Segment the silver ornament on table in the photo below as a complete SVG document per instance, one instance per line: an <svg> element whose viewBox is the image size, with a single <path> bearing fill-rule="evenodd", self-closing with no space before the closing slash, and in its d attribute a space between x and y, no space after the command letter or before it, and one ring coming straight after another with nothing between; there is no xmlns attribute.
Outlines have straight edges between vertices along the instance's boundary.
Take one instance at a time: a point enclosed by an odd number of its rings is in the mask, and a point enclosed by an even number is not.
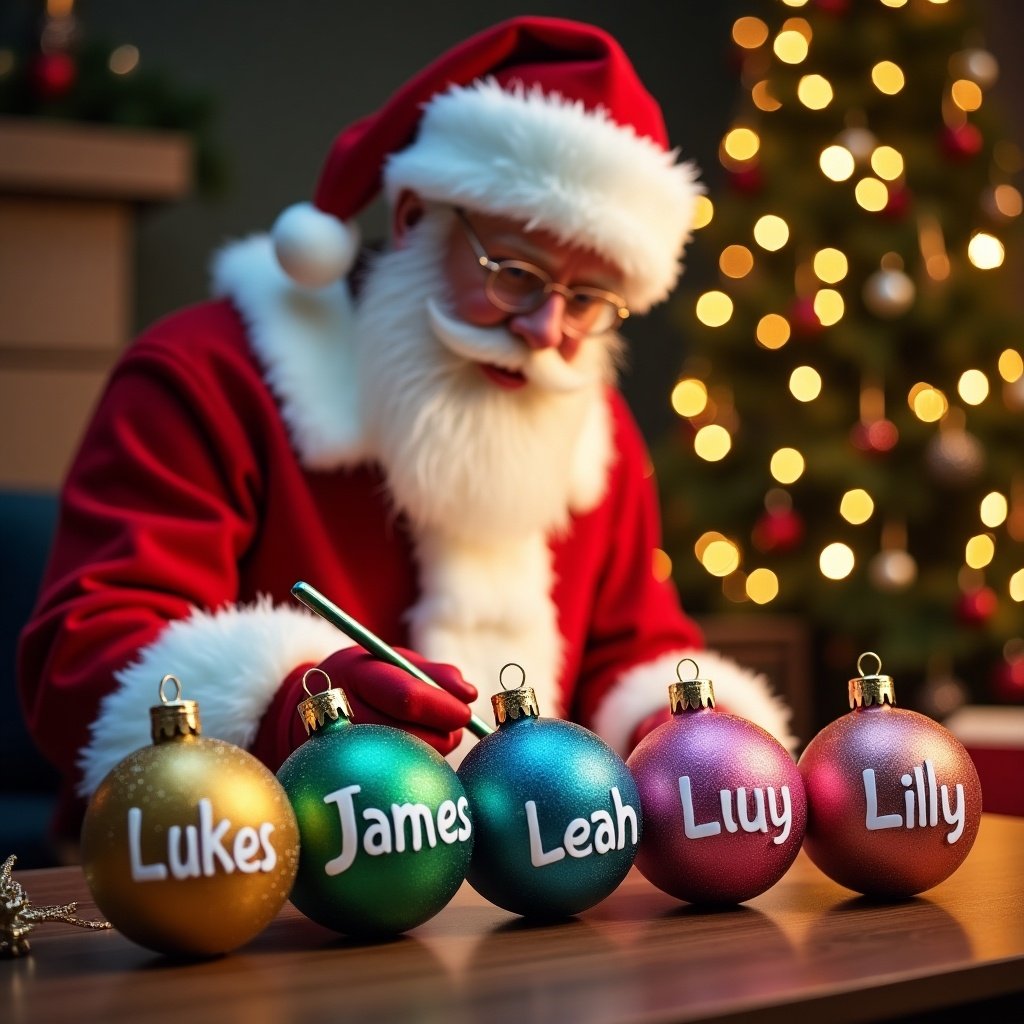
<svg viewBox="0 0 1024 1024"><path fill-rule="evenodd" d="M870 276L865 282L862 292L864 304L871 313L882 319L891 319L905 314L912 307L916 294L916 289L912 280L900 269L883 267Z"/></svg>
<svg viewBox="0 0 1024 1024"><path fill-rule="evenodd" d="M937 432L928 443L925 450L925 461L929 471L938 482L949 485L958 485L967 483L976 478L983 469L985 462L984 449L977 438L964 429L956 427Z"/></svg>

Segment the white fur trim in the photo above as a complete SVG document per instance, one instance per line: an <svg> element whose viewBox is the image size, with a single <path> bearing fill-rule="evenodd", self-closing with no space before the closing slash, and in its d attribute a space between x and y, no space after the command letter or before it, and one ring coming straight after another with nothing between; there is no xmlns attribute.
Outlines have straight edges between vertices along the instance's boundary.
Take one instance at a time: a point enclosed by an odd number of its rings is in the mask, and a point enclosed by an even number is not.
<svg viewBox="0 0 1024 1024"><path fill-rule="evenodd" d="M289 279L278 265L268 236L256 236L227 246L216 255L213 270L214 293L231 299L245 322L252 347L264 369L266 382L278 401L293 444L304 467L311 469L332 469L341 464L358 462L365 456L358 371L355 364L352 305L346 283L340 281L314 292L305 291Z"/></svg>
<svg viewBox="0 0 1024 1024"><path fill-rule="evenodd" d="M504 663L517 662L525 671L527 684L535 688L544 716L561 717L565 712L558 690L563 641L557 626L557 611L550 595L553 579L550 548L540 532L517 539L508 538L493 544L472 543L424 530L417 538L416 553L421 569L421 598L407 614L414 647L432 660L455 664L481 693L473 710L486 721L492 718L490 695L499 689L499 672Z"/></svg>
<svg viewBox="0 0 1024 1024"><path fill-rule="evenodd" d="M613 121L604 109L586 110L582 104L534 88L506 90L490 79L437 94L426 106L415 143L387 159L384 184L392 200L406 187L425 198L523 219L529 227L544 227L566 241L591 247L619 266L627 278L626 301L639 313L667 297L679 276L681 255L692 228L696 199L703 191L692 163L676 164L676 153L664 151L656 143Z"/></svg>
<svg viewBox="0 0 1024 1024"><path fill-rule="evenodd" d="M139 651L135 661L115 674L119 687L104 698L79 762L83 774L78 793L88 797L112 768L128 754L150 743L148 708L157 703L159 679L171 672L182 683L182 697L198 701L203 734L247 747L255 736L260 721L285 676L303 662L316 662L352 643L330 624L302 610L272 604L269 598L262 598L251 606L230 606L213 613L196 610L189 618L171 622L153 643Z"/></svg>
<svg viewBox="0 0 1024 1024"><path fill-rule="evenodd" d="M594 717L594 729L620 754L627 756L629 741L637 725L650 714L662 707L667 707L667 688L676 678L676 666L682 658L693 658L699 666L700 678L712 680L717 703L727 712L747 719L762 727L777 739L792 753L798 741L789 730L790 712L781 699L773 694L765 677L747 670L729 658L708 650L684 650L670 653L633 667L622 675L605 698Z"/></svg>
<svg viewBox="0 0 1024 1024"><path fill-rule="evenodd" d="M344 223L334 216L320 210L310 203L302 202L290 206L279 215L271 231L275 254L280 266L291 279L306 288L317 289L336 281L347 274L354 262L359 246L359 231L357 225Z"/></svg>

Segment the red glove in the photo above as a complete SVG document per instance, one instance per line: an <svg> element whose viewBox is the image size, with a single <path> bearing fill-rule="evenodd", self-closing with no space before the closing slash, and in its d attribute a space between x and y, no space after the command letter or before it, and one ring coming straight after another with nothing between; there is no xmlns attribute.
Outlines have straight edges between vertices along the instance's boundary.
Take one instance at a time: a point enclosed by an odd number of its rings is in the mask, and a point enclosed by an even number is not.
<svg viewBox="0 0 1024 1024"><path fill-rule="evenodd" d="M631 736L629 746L631 752L650 732L671 719L672 715L671 711L666 705L651 713L639 722Z"/></svg>
<svg viewBox="0 0 1024 1024"><path fill-rule="evenodd" d="M354 722L384 724L400 728L422 739L444 755L454 750L461 740L461 732L471 717L470 703L477 698L477 689L466 681L454 666L432 662L409 650L398 648L399 652L443 688L439 690L420 681L401 669L379 660L359 647L351 647L334 652L317 666L329 676L333 685L344 690L351 704ZM315 672L308 680L311 690L319 689L323 678Z"/></svg>
<svg viewBox="0 0 1024 1024"><path fill-rule="evenodd" d="M477 696L477 689L463 679L458 669L452 666L427 661L412 651L400 649L402 654L445 689L439 690L420 682L403 670L380 661L358 646L335 651L318 665L329 677L332 685L345 691L352 708L354 722L385 724L401 728L419 737L443 754L453 751L460 741L462 728L468 723L471 713L469 705ZM275 772L290 753L306 739L305 729L296 711L297 705L308 696L302 685L302 677L312 666L308 664L296 667L279 688L265 714L249 750ZM309 691L315 693L327 686L322 674L314 673L308 679Z"/></svg>

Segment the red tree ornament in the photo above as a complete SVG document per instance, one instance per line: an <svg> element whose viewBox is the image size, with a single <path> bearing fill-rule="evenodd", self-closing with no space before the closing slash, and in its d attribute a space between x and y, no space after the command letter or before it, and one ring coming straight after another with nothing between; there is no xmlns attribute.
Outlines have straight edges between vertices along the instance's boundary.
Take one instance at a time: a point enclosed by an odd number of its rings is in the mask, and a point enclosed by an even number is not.
<svg viewBox="0 0 1024 1024"><path fill-rule="evenodd" d="M966 625L976 627L984 626L996 612L998 605L998 597L992 589L986 586L981 586L962 594L958 602L956 611L958 619Z"/></svg>
<svg viewBox="0 0 1024 1024"><path fill-rule="evenodd" d="M899 431L893 422L884 418L868 422L860 421L851 429L850 438L852 443L858 450L871 455L881 455L893 450L899 439Z"/></svg>
<svg viewBox="0 0 1024 1024"><path fill-rule="evenodd" d="M983 145L983 137L981 132L975 125L967 122L958 125L944 127L941 137L941 146L943 151L947 156L955 161L963 161L974 157L980 152Z"/></svg>
<svg viewBox="0 0 1024 1024"><path fill-rule="evenodd" d="M791 325L794 335L807 339L815 338L820 335L824 328L814 308L813 298L807 297L797 297L791 306L787 318Z"/></svg>
<svg viewBox="0 0 1024 1024"><path fill-rule="evenodd" d="M1000 660L993 671L991 679L991 689L996 699L1004 703L1024 703L1024 655L1011 659Z"/></svg>
<svg viewBox="0 0 1024 1024"><path fill-rule="evenodd" d="M755 162L745 166L732 169L728 171L729 181L735 191L744 195L758 195L764 188L764 179L760 164Z"/></svg>
<svg viewBox="0 0 1024 1024"><path fill-rule="evenodd" d="M784 553L797 547L803 539L805 527L802 519L791 507L766 511L756 523L752 532L752 543L763 553Z"/></svg>
<svg viewBox="0 0 1024 1024"><path fill-rule="evenodd" d="M967 856L978 832L982 807L980 782L974 764L961 743L949 731L923 714L896 707L892 677L876 674L857 677L849 682L851 712L827 726L809 744L799 762L808 800L808 824L803 848L814 863L834 881L865 895L888 898L904 898L931 888L951 875ZM871 652L858 658L858 672L865 658L875 658L880 672L881 660Z"/></svg>
<svg viewBox="0 0 1024 1024"><path fill-rule="evenodd" d="M40 53L32 63L31 76L33 87L39 96L46 100L54 100L62 98L72 89L77 78L77 66L72 56L64 52Z"/></svg>

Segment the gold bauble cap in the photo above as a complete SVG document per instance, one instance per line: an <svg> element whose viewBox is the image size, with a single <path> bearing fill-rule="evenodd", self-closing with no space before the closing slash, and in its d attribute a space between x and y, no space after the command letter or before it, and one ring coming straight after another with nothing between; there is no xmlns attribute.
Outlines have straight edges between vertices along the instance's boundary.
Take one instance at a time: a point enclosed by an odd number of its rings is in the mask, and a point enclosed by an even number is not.
<svg viewBox="0 0 1024 1024"><path fill-rule="evenodd" d="M525 672L521 666L516 663L506 663L499 672L499 680L503 689L490 697L496 724L500 726L509 720L516 720L527 717L539 718L539 710L535 690L525 683ZM522 676L522 681L518 687L510 690L506 689L502 680L503 672L510 667L518 668Z"/></svg>
<svg viewBox="0 0 1024 1024"><path fill-rule="evenodd" d="M160 743L183 736L201 736L201 725L198 702L181 698L182 686L176 676L168 674L161 679L158 690L159 699L161 703L150 707L151 727L151 737L154 743ZM174 700L169 700L165 693L165 685L171 682L175 688Z"/></svg>
<svg viewBox="0 0 1024 1024"><path fill-rule="evenodd" d="M671 683L668 688L670 710L674 714L679 714L687 710L702 710L716 707L712 680L699 678L699 667L693 658L684 658L676 665L677 682ZM682 679L681 668L687 661L694 666L694 677L686 680Z"/></svg>
<svg viewBox="0 0 1024 1024"><path fill-rule="evenodd" d="M328 719L335 721L340 717L352 720L352 710L346 695L342 689L331 686L331 681L326 672L319 668L312 668L303 673L303 686L309 696L297 706L297 711L304 725L308 736L322 727ZM327 681L328 688L315 694L310 692L307 682L308 675L315 672L321 673Z"/></svg>
<svg viewBox="0 0 1024 1024"><path fill-rule="evenodd" d="M858 659L856 667L861 676L848 680L849 705L853 709L874 705L896 705L894 683L892 677L881 674L881 658L874 652L863 652ZM876 674L866 674L862 664L865 658L874 658L877 663Z"/></svg>

